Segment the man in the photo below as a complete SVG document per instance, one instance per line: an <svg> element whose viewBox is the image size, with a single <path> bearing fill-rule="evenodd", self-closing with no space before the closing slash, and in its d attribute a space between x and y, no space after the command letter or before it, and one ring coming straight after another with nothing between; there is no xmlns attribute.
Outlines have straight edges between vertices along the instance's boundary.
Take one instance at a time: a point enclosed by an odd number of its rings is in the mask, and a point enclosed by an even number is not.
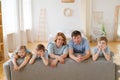
<svg viewBox="0 0 120 80"><path fill-rule="evenodd" d="M82 38L81 34L82 33L76 30L74 31L73 31L71 35L72 39L72 40L69 41L69 57L76 61L77 62L81 62L89 58L91 54L90 53L90 49L88 41L84 38Z"/></svg>

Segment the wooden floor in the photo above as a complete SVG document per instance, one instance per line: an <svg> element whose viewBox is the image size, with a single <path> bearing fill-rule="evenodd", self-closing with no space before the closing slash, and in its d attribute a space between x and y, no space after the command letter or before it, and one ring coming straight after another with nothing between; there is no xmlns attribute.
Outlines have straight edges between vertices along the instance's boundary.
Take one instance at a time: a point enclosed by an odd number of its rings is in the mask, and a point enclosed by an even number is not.
<svg viewBox="0 0 120 80"><path fill-rule="evenodd" d="M116 55L116 53L120 53L120 42L109 42L108 44L112 52L114 52ZM0 61L0 80L5 80L5 77L3 71L3 67L2 67L4 62L6 61L2 61L1 63ZM29 43L28 45L28 49L33 50L35 49L35 46L39 43ZM97 43L95 42L91 42L93 43L90 43L91 48L95 46L96 46ZM46 48L47 46L47 42L40 42L45 45ZM119 80L120 80L120 79L119 78Z"/></svg>

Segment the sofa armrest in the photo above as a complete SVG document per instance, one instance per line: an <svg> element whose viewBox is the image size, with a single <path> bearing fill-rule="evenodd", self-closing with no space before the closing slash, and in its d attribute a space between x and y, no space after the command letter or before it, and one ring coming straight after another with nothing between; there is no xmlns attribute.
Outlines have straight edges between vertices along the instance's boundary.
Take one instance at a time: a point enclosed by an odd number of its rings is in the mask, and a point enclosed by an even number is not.
<svg viewBox="0 0 120 80"><path fill-rule="evenodd" d="M11 59L9 60L3 64L3 69L6 79L7 80L11 80L11 73L10 64L12 63Z"/></svg>

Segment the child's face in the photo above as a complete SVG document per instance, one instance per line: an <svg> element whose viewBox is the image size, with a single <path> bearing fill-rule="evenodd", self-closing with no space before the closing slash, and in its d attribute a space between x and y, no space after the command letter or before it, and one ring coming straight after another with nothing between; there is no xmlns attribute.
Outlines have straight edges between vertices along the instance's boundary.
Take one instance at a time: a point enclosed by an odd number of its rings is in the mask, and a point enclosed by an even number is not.
<svg viewBox="0 0 120 80"><path fill-rule="evenodd" d="M98 46L99 48L103 48L107 46L106 42L103 40L98 42Z"/></svg>
<svg viewBox="0 0 120 80"><path fill-rule="evenodd" d="M20 49L18 52L18 56L22 57L21 58L25 57L26 51L25 53L25 49Z"/></svg>
<svg viewBox="0 0 120 80"><path fill-rule="evenodd" d="M44 53L44 51L42 50L36 50L36 54L39 56L43 55Z"/></svg>

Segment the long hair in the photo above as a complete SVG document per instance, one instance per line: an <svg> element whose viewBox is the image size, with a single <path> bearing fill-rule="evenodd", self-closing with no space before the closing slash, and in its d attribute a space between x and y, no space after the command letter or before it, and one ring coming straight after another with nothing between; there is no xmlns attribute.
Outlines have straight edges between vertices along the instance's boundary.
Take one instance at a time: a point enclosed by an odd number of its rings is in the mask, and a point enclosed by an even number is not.
<svg viewBox="0 0 120 80"><path fill-rule="evenodd" d="M63 41L63 45L66 45L67 42L66 37L64 34L65 33L59 32L58 32L56 36L54 41L56 42L59 35L60 36L62 37L64 42Z"/></svg>

